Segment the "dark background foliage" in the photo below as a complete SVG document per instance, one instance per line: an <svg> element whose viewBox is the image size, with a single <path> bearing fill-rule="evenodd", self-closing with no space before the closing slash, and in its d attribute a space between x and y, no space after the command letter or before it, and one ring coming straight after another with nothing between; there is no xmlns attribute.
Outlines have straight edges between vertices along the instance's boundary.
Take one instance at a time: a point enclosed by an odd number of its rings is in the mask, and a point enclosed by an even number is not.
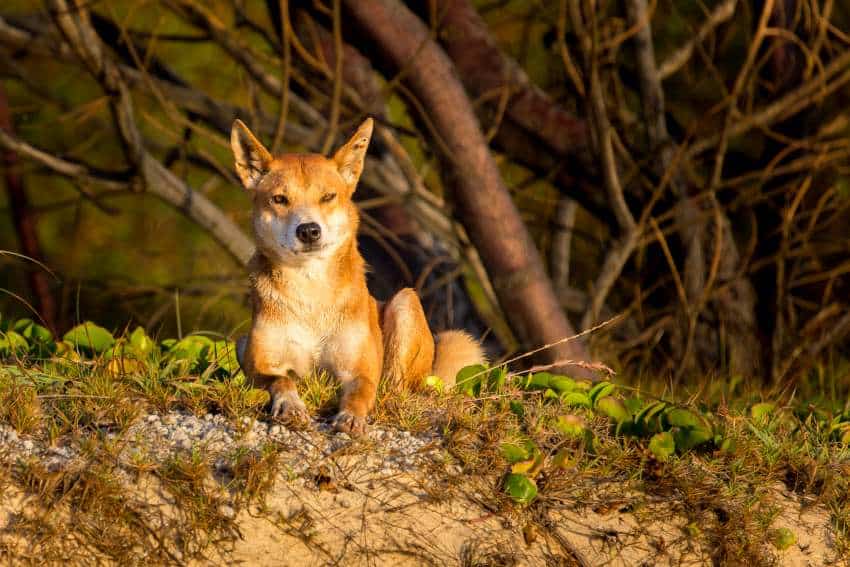
<svg viewBox="0 0 850 567"><path fill-rule="evenodd" d="M565 343L543 352L549 363L600 358L634 375L651 374L667 380L721 373L784 384L821 370L848 382L850 203L850 127L846 110L850 77L850 16L846 3L827 0L644 2L403 0L34 2L13 0L0 7L0 101L5 190L0 196L0 249L43 261L51 273L14 254L0 255L0 312L14 319L35 308L52 328L63 331L84 318L118 329L135 322L168 336L198 329L236 335L249 321L243 264L250 253L249 201L234 177L227 135L232 118L241 117L276 151L330 151L368 114L379 122L358 198L364 217L362 241L376 295L385 296L403 285L414 285L423 293L434 327L464 326L486 337L495 356L541 346L620 315L590 341Z"/></svg>

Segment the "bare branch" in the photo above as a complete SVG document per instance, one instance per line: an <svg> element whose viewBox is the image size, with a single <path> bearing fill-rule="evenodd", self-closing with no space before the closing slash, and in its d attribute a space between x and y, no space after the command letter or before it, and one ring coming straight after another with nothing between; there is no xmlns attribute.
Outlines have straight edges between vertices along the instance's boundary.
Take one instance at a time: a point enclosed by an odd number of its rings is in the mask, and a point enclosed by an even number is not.
<svg viewBox="0 0 850 567"><path fill-rule="evenodd" d="M205 196L195 191L180 180L147 151L135 121L133 105L127 86L118 67L103 51L101 42L91 25L87 11L77 1L73 7L64 0L49 0L57 26L62 32L70 46L85 63L91 73L109 95L117 126L123 142L128 160L138 171L145 183L146 189L177 208L204 228L241 264L246 264L253 253L254 246L250 238L227 216Z"/></svg>
<svg viewBox="0 0 850 567"><path fill-rule="evenodd" d="M716 28L731 19L734 14L738 0L724 0L712 10L703 24L692 37L665 60L659 67L658 72L659 77L662 81L673 75L687 63L697 45L701 44Z"/></svg>

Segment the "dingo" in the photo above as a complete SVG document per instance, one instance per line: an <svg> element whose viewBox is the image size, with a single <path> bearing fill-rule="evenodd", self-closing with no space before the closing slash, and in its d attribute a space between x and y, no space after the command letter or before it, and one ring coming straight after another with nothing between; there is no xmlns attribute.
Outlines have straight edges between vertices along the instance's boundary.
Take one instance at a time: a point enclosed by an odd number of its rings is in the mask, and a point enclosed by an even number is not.
<svg viewBox="0 0 850 567"><path fill-rule="evenodd" d="M374 404L378 382L382 376L398 387L418 385L428 374L435 374L451 385L461 367L485 360L479 343L462 331L447 331L433 337L417 294L410 288L403 289L382 306L367 291L364 262L355 242L360 216L351 199L362 170L373 127L372 119L367 119L331 159L317 154L289 154L274 158L241 121L235 120L230 137L238 175L253 197L253 228L257 249L249 267L252 290L253 318L250 334L238 342L239 361L252 383L269 391L272 415L303 422L310 420L305 406L296 391L295 379L317 369L325 369L342 382L340 410L334 420L334 429L354 435L364 434L367 414Z"/></svg>

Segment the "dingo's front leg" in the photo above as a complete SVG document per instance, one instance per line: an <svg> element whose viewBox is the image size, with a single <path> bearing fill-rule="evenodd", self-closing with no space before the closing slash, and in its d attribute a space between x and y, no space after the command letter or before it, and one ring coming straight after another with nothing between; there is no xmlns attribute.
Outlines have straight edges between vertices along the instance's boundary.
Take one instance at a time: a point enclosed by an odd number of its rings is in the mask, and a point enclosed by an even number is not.
<svg viewBox="0 0 850 567"><path fill-rule="evenodd" d="M267 387L270 395L270 412L272 417L279 418L288 423L299 425L307 425L310 421L310 415L305 405L298 395L294 381L288 376L274 379Z"/></svg>
<svg viewBox="0 0 850 567"><path fill-rule="evenodd" d="M355 376L345 373L336 373L342 384L343 392L339 411L333 421L333 426L336 431L345 432L354 437L359 437L364 435L366 431L366 416L374 404L377 387L377 377Z"/></svg>
<svg viewBox="0 0 850 567"><path fill-rule="evenodd" d="M272 417L279 418L288 423L301 426L309 424L310 420L309 412L297 393L295 381L297 376L291 365L280 362L281 353L264 347L261 334L257 333L253 336L240 338L237 342L237 357L247 377L253 386L265 389L270 393L270 412Z"/></svg>
<svg viewBox="0 0 850 567"><path fill-rule="evenodd" d="M326 366L342 384L342 394L339 412L333 422L334 429L355 436L362 436L366 430L366 416L374 405L383 356L380 332L377 322L376 309L369 326L357 324L346 327L341 333L329 341L325 349L325 360Z"/></svg>

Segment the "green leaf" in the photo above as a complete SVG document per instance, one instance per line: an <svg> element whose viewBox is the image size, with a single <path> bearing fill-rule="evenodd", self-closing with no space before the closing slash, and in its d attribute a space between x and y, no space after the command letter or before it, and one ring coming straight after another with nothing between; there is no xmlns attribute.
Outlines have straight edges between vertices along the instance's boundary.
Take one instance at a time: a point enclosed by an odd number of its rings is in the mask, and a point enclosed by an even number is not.
<svg viewBox="0 0 850 567"><path fill-rule="evenodd" d="M772 531L771 536L771 542L775 547L781 551L785 551L795 544L797 543L797 537L793 531L786 527L782 527Z"/></svg>
<svg viewBox="0 0 850 567"><path fill-rule="evenodd" d="M714 436L710 424L702 417L693 412L683 408L671 408L666 411L665 418L673 433L677 448L681 451L692 449L713 440Z"/></svg>
<svg viewBox="0 0 850 567"><path fill-rule="evenodd" d="M515 474L523 474L530 478L535 478L543 468L544 460L543 454L535 447L532 451L532 457L526 460L514 463L511 468L511 472Z"/></svg>
<svg viewBox="0 0 850 567"><path fill-rule="evenodd" d="M643 405L643 401L638 398L632 397L624 400L624 405L631 415L639 413Z"/></svg>
<svg viewBox="0 0 850 567"><path fill-rule="evenodd" d="M524 387L527 389L538 390L545 390L550 388L550 381L553 375L547 372L538 372L529 376Z"/></svg>
<svg viewBox="0 0 850 567"><path fill-rule="evenodd" d="M128 350L127 345L123 340L119 340L110 347L100 354L104 360L110 360L114 358L119 358L124 357Z"/></svg>
<svg viewBox="0 0 850 567"><path fill-rule="evenodd" d="M502 365L491 370L488 377L488 389L495 392L502 390L507 380L508 374L507 368Z"/></svg>
<svg viewBox="0 0 850 567"><path fill-rule="evenodd" d="M737 447L734 438L728 437L722 440L719 444L719 449L720 453L729 455L733 455L736 451Z"/></svg>
<svg viewBox="0 0 850 567"><path fill-rule="evenodd" d="M611 396L607 396L597 400L596 405L596 410L600 413L608 417L616 423L625 423L631 419L631 415L621 400Z"/></svg>
<svg viewBox="0 0 850 567"><path fill-rule="evenodd" d="M562 395L560 398L563 404L568 407L580 407L591 408L592 404L588 395L583 392L570 392Z"/></svg>
<svg viewBox="0 0 850 567"><path fill-rule="evenodd" d="M576 381L566 376L554 375L549 380L549 387L555 390L560 394L573 391L576 389Z"/></svg>
<svg viewBox="0 0 850 567"><path fill-rule="evenodd" d="M650 420L664 410L667 406L665 402L657 401L651 401L635 415L635 422L645 426L649 426Z"/></svg>
<svg viewBox="0 0 850 567"><path fill-rule="evenodd" d="M424 384L427 388L435 391L439 393L442 393L444 389L444 385L443 381L439 376L433 375L428 375L424 380Z"/></svg>
<svg viewBox="0 0 850 567"><path fill-rule="evenodd" d="M19 333L19 334L23 334L24 330L35 322L29 318L23 318L18 320L13 323L9 320L6 320L5 324L2 326L2 330L5 331L12 330Z"/></svg>
<svg viewBox="0 0 850 567"><path fill-rule="evenodd" d="M67 341L60 341L56 343L56 355L60 358L71 361L80 361L80 356L75 346L71 343Z"/></svg>
<svg viewBox="0 0 850 567"><path fill-rule="evenodd" d="M575 464L572 458L572 451L565 448L560 450L551 458L551 466L558 469L565 469L570 467Z"/></svg>
<svg viewBox="0 0 850 567"><path fill-rule="evenodd" d="M235 344L224 340L220 340L205 348L202 354L202 358L209 363L214 363L228 375L234 375L240 368L236 354Z"/></svg>
<svg viewBox="0 0 850 567"><path fill-rule="evenodd" d="M694 428L703 427L703 423L697 415L690 411L682 408L671 408L666 414L666 418L670 426L688 428Z"/></svg>
<svg viewBox="0 0 850 567"><path fill-rule="evenodd" d="M502 443L500 447L500 451L503 457L510 463L515 463L527 460L531 458L533 451L528 447L513 443Z"/></svg>
<svg viewBox="0 0 850 567"><path fill-rule="evenodd" d="M675 442L672 434L668 432L662 432L654 435L651 439L649 445L649 449L658 461L665 462L672 456L676 448Z"/></svg>
<svg viewBox="0 0 850 567"><path fill-rule="evenodd" d="M475 396L476 390L480 391L480 386L482 379L487 375L487 368L483 365L478 364L465 367L459 371L456 377L456 383L455 387L458 391L470 396Z"/></svg>
<svg viewBox="0 0 850 567"><path fill-rule="evenodd" d="M207 361L203 354L207 353L209 348L214 346L214 342L208 337L201 335L189 335L171 346L169 353L174 359L187 361L192 368L197 368L205 365Z"/></svg>
<svg viewBox="0 0 850 567"><path fill-rule="evenodd" d="M555 430L556 430L568 438L580 439L583 438L586 426L585 422L580 416L574 415L566 415L559 417L553 426Z"/></svg>
<svg viewBox="0 0 850 567"><path fill-rule="evenodd" d="M0 354L5 356L13 354L21 354L26 353L29 349L29 343L23 336L16 332L11 330L4 333L0 333Z"/></svg>
<svg viewBox="0 0 850 567"><path fill-rule="evenodd" d="M107 330L89 321L87 321L69 330L63 337L63 340L68 342L78 349L86 351L90 353L99 354L104 352L112 346L115 342L113 335Z"/></svg>
<svg viewBox="0 0 850 567"><path fill-rule="evenodd" d="M559 399L559 397L558 393L554 390L550 388L549 388L547 389L546 389L543 395L544 400L545 399Z"/></svg>
<svg viewBox="0 0 850 567"><path fill-rule="evenodd" d="M674 428L673 432L676 444L679 449L683 451L692 449L713 440L713 436L710 430L703 428Z"/></svg>
<svg viewBox="0 0 850 567"><path fill-rule="evenodd" d="M510 409L513 414L520 418L523 418L525 414L525 408L521 401L515 400L510 400L509 405Z"/></svg>
<svg viewBox="0 0 850 567"><path fill-rule="evenodd" d="M149 355L156 348L156 343L149 337L147 335L145 331L141 326L137 326L129 336L129 344L136 353L143 356Z"/></svg>
<svg viewBox="0 0 850 567"><path fill-rule="evenodd" d="M763 403L758 403L752 406L750 410L751 416L754 421L763 423L767 421L776 408L775 404L770 402L761 402Z"/></svg>
<svg viewBox="0 0 850 567"><path fill-rule="evenodd" d="M537 487L534 481L526 476L521 474L512 474L507 475L504 485L505 492L517 503L525 505L531 502L537 495Z"/></svg>
<svg viewBox="0 0 850 567"><path fill-rule="evenodd" d="M34 322L30 319L21 319L14 325L13 330L19 333L31 343L45 343L52 342L53 336L51 332L46 328Z"/></svg>
<svg viewBox="0 0 850 567"><path fill-rule="evenodd" d="M595 404L597 400L605 397L610 395L615 389L615 385L605 381L604 381L599 383L592 387L588 393L590 400Z"/></svg>

